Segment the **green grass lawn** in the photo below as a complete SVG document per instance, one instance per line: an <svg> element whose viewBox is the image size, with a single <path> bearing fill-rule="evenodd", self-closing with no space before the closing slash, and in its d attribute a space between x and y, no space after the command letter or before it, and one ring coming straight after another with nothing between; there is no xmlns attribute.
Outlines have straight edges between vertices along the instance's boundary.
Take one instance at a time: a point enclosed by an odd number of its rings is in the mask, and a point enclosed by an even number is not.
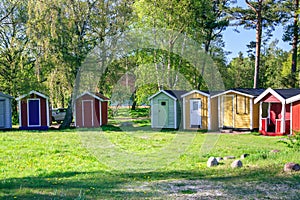
<svg viewBox="0 0 300 200"><path fill-rule="evenodd" d="M189 132L179 132L131 131L114 131L97 129L99 130L73 130L62 132L55 131L41 132L27 132L21 131L1 132L0 163L0 189L0 198L5 199L124 199L130 198L135 199L154 198L158 199L199 196L213 199L218 198L227 198L236 199L244 197L250 198L261 198L265 197L283 199L287 198L296 199L300 194L300 173L285 174L282 170L284 163L290 161L299 162L299 152L294 152L278 142L279 137L265 137L248 134L235 135L217 134L205 134ZM238 157L244 153L250 153L249 157L243 160L244 167L240 169L230 169L230 161L224 161L218 166L214 168L206 168L207 157L232 155ZM273 149L280 149L279 153L269 153Z"/></svg>
<svg viewBox="0 0 300 200"><path fill-rule="evenodd" d="M300 199L300 172L283 173L283 165L287 162L300 162L299 151L295 151L278 142L283 137L265 137L252 134L222 134L173 131L167 130L150 130L149 125L148 113L144 112L142 119L129 121L134 122L128 126L122 126L123 118L137 114L123 111L122 116L110 119L111 125L96 129L75 129L64 131L51 130L46 132L30 131L18 131L0 132L0 199L177 199ZM211 156L225 156L232 155L238 157L246 152L251 155L243 160L243 169L230 169L231 160L222 161L219 166L212 168L206 168L206 161ZM279 149L280 153L269 153L274 149Z"/></svg>

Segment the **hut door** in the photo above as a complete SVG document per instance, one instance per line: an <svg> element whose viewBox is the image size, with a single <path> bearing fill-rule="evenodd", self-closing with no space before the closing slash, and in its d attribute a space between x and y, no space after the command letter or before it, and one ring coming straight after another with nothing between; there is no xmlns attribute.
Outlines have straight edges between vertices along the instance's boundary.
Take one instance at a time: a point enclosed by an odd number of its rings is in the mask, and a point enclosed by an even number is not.
<svg viewBox="0 0 300 200"><path fill-rule="evenodd" d="M93 101L91 100L83 100L82 103L82 123L83 127L93 127L94 125L94 121L93 117L94 113L93 106Z"/></svg>
<svg viewBox="0 0 300 200"><path fill-rule="evenodd" d="M0 127L3 128L5 124L5 101L4 100L0 100Z"/></svg>
<svg viewBox="0 0 300 200"><path fill-rule="evenodd" d="M234 105L233 107L234 100L233 102L234 96L230 95L226 95L224 96L223 97L223 126L226 127L233 127L234 123L234 114L233 116L234 110Z"/></svg>
<svg viewBox="0 0 300 200"><path fill-rule="evenodd" d="M201 121L201 100L190 100L190 124L191 128L201 128L202 124L201 123L202 119Z"/></svg>
<svg viewBox="0 0 300 200"><path fill-rule="evenodd" d="M168 125L168 107L169 109L168 100L166 99L162 100L158 100L158 126L160 127L164 127Z"/></svg>
<svg viewBox="0 0 300 200"><path fill-rule="evenodd" d="M41 125L41 121L40 104L40 99L28 99L28 126L39 126Z"/></svg>

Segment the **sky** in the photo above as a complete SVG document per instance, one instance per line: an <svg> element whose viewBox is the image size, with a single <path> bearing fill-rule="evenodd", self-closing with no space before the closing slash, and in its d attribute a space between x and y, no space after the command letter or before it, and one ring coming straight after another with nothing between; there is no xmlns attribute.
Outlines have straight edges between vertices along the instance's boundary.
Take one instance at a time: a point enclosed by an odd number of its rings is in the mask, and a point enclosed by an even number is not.
<svg viewBox="0 0 300 200"><path fill-rule="evenodd" d="M246 30L241 26L239 27L228 27L223 33L223 39L225 43L225 50L228 51L232 52L231 54L227 56L228 62L233 58L237 57L239 52L243 52L244 55L247 56L247 46L250 42L251 41L255 41L255 30ZM283 29L282 27L276 27L275 31L273 33L273 37L268 41L270 42L276 40L274 39L278 39L279 41L278 47L288 51L292 48L291 47L288 42L284 42L282 41ZM244 3L244 0L238 0L238 5L244 7L248 6ZM240 33L235 32L234 29L237 28Z"/></svg>

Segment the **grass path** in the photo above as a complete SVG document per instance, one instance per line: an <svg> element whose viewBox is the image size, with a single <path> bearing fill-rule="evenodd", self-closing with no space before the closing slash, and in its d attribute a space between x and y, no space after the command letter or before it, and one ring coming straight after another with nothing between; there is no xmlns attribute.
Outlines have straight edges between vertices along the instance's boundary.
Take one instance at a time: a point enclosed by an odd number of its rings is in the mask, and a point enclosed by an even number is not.
<svg viewBox="0 0 300 200"><path fill-rule="evenodd" d="M158 132L146 130L136 131L104 131L98 130L73 130L62 132L55 131L41 132L27 132L23 131L7 132L0 132L0 199L7 199L148 199L192 199L196 198L213 199L300 199L300 173L283 173L282 169L285 162L300 162L299 152L292 151L279 142L279 137L265 137L248 134L204 134L192 132ZM230 161L224 161L218 166L214 168L206 168L206 161L211 156L223 156L232 155L238 157L244 153L250 153L249 157L243 160L244 167L240 169L230 169ZM280 153L269 153L273 149L279 149Z"/></svg>

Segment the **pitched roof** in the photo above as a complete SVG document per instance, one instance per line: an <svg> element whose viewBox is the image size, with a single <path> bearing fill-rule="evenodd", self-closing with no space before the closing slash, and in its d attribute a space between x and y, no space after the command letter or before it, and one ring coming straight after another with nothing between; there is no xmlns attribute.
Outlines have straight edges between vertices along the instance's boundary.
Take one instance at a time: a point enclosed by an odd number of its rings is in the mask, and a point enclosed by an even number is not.
<svg viewBox="0 0 300 200"><path fill-rule="evenodd" d="M285 99L288 99L289 98L297 95L300 94L300 89L298 88L293 88L289 89L274 89L274 91L275 91L281 96Z"/></svg>
<svg viewBox="0 0 300 200"><path fill-rule="evenodd" d="M95 93L95 95L99 97L105 101L109 101L110 99L102 94L100 93Z"/></svg>
<svg viewBox="0 0 300 200"><path fill-rule="evenodd" d="M193 90L191 91L190 91L186 93L185 93L182 95L180 96L183 98L191 94L196 93L209 97L210 95L208 91L197 90Z"/></svg>
<svg viewBox="0 0 300 200"><path fill-rule="evenodd" d="M0 96L3 97L9 98L12 99L13 97L9 95L5 94L1 92L0 91Z"/></svg>
<svg viewBox="0 0 300 200"><path fill-rule="evenodd" d="M257 103L262 100L265 96L269 94L269 93L273 95L279 100L284 103L289 103L300 100L300 90L299 88L283 89L276 89L268 88L260 95L255 99L254 103Z"/></svg>
<svg viewBox="0 0 300 200"><path fill-rule="evenodd" d="M247 94L248 94L255 97L259 96L259 95L265 91L265 89L259 88L236 88L232 89L232 90Z"/></svg>
<svg viewBox="0 0 300 200"><path fill-rule="evenodd" d="M17 98L15 99L18 101L28 96L28 95L35 94L43 98L48 99L49 99L47 96L39 92L33 90L31 91L27 94L25 94L21 96L20 96Z"/></svg>
<svg viewBox="0 0 300 200"><path fill-rule="evenodd" d="M109 98L104 96L103 94L99 93L94 93L87 91L85 92L84 92L76 97L76 99L77 99L85 95L89 95L101 101L107 101L111 100Z"/></svg>
<svg viewBox="0 0 300 200"><path fill-rule="evenodd" d="M159 91L153 95L148 98L148 100L152 99L153 98L158 95L158 94L163 93L168 96L174 100L178 100L177 99L179 100L183 94L187 93L187 91L183 90L161 90Z"/></svg>
<svg viewBox="0 0 300 200"><path fill-rule="evenodd" d="M257 88L232 88L234 89L230 89L222 92L212 92L215 93L211 95L212 97L213 98L218 96L223 95L230 93L235 93L239 94L253 98L258 96L265 91L265 89Z"/></svg>
<svg viewBox="0 0 300 200"><path fill-rule="evenodd" d="M180 99L183 94L187 93L187 91L185 90L163 90L166 92L177 99Z"/></svg>

